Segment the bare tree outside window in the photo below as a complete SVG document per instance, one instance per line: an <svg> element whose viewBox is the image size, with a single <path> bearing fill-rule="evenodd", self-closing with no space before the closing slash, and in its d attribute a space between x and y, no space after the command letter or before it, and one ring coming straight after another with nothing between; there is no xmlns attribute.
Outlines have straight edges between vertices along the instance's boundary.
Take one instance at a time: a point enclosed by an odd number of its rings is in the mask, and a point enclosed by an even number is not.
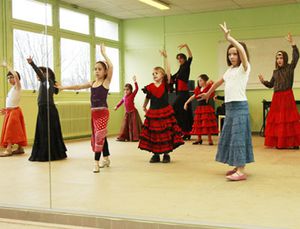
<svg viewBox="0 0 300 229"><path fill-rule="evenodd" d="M61 81L62 85L68 86L86 83L90 81L90 44L85 42L78 41L62 38L61 41Z"/></svg>
<svg viewBox="0 0 300 229"><path fill-rule="evenodd" d="M53 40L52 36L20 30L14 29L13 34L13 61L14 67L21 75L21 80L22 88L26 90L37 90L38 86L37 78L35 73L31 67L27 62L26 58L29 56L32 56L35 63L39 66L48 66L53 69Z"/></svg>

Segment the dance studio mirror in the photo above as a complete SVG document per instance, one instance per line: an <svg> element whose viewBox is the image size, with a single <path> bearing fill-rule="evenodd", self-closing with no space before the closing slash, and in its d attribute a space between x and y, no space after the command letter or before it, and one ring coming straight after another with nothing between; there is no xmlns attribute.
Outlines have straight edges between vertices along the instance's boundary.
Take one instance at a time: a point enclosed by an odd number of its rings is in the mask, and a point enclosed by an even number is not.
<svg viewBox="0 0 300 229"><path fill-rule="evenodd" d="M11 150L6 143L1 149L0 166L0 203L4 205L33 207L98 216L119 217L196 224L231 226L278 227L296 228L299 196L295 195L290 183L300 186L297 163L300 159L297 149L280 150L264 146L267 106L271 104L273 91L265 87L274 70L275 55L278 50L285 50L290 60L297 56L293 43L300 44L300 4L280 4L276 1L262 0L247 4L243 1L203 1L200 7L196 1L188 0L189 4L171 8L175 1L169 0L171 7L170 11L157 11L136 0L117 1L109 0L82 1L72 0L0 0L1 33L0 52L2 64L1 68L0 105L7 109L1 110L0 127L5 130L7 113L14 111L13 118L21 120L16 128L19 134L14 134L15 129L9 129L7 135L21 137L19 149L16 143ZM247 85L247 96L249 111L246 121L247 142L243 146L252 144L256 163L247 164L248 177L244 176L242 182L230 182L226 174L228 167L215 161L223 122L226 117L223 102L209 96L209 103L204 99L198 102L193 95L202 92L194 88L212 86L211 81L218 82L230 65L235 66L228 58L229 50L238 50L235 46L228 49L228 28L232 37L247 44L250 58L243 46L241 64L245 71L244 60L250 61L251 71ZM201 122L192 116L198 112L209 113L211 131L208 135L194 132L192 122ZM300 67L295 65L294 95L298 105L300 97ZM18 85L15 70L20 74L21 95L10 90ZM214 93L221 98L224 94L224 84ZM163 87L155 84L157 79L165 85L165 79L174 82ZM274 15L280 15L280 26L274 21ZM25 125L27 145L21 132ZM230 170L229 177L241 171ZM193 4L204 11L193 11ZM247 113L245 107L239 107L238 111ZM254 161L251 154L246 163ZM211 10L209 4L219 5ZM285 213L288 201L289 216ZM205 110L197 110L201 106L206 106ZM262 73L265 81L258 78ZM276 181L282 176L285 180ZM7 74L13 68L13 74Z"/></svg>
<svg viewBox="0 0 300 229"><path fill-rule="evenodd" d="M51 93L51 88L48 83L49 69L55 69L53 59L53 43L54 39L53 34L48 32L53 26L53 6L45 1L17 0L1 1L1 58L2 62L1 71L1 107L5 108L2 113L1 117L2 136L1 143L0 174L1 178L0 199L1 204L11 206L11 205L42 208L47 208L51 207L51 190L50 175L51 164L49 158L50 144L47 144L48 140L48 125L49 96Z"/></svg>

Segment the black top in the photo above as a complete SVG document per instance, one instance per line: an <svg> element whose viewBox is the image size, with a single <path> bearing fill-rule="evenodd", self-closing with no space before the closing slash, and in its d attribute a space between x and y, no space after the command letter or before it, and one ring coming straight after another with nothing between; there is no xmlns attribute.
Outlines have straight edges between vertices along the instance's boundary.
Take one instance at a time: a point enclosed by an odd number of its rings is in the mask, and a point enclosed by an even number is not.
<svg viewBox="0 0 300 229"><path fill-rule="evenodd" d="M296 45L292 46L293 50L292 59L291 64L287 64L286 66L278 68L273 71L273 75L270 81L264 81L263 83L266 87L270 88L274 87L274 91L284 91L292 88L293 87L294 75L294 70L296 67L297 63L299 59L299 51Z"/></svg>
<svg viewBox="0 0 300 229"><path fill-rule="evenodd" d="M91 87L91 106L92 108L103 107L108 107L107 103L107 99L108 91L110 90L106 89L103 85L101 85L97 87Z"/></svg>
<svg viewBox="0 0 300 229"><path fill-rule="evenodd" d="M179 79L185 81L183 82L188 82L190 73L190 66L192 61L192 57L190 57L181 65L180 66L179 70L173 75L172 76L173 79Z"/></svg>
<svg viewBox="0 0 300 229"><path fill-rule="evenodd" d="M154 84L150 84L142 89L142 91L146 94L146 98L150 99L150 109L161 109L166 107L169 105L168 98L168 89L167 85L163 84L162 84L158 87L157 88Z"/></svg>
<svg viewBox="0 0 300 229"><path fill-rule="evenodd" d="M47 84L46 77L40 69L36 66L34 62L30 63L30 64L38 76L40 80L40 84L38 96L38 105L44 105L48 104L47 91L48 91L49 99L49 103L50 105L54 105L54 101L53 96L55 90L54 86L54 82L50 79L48 79L48 85ZM47 85L48 86L48 90L47 87Z"/></svg>

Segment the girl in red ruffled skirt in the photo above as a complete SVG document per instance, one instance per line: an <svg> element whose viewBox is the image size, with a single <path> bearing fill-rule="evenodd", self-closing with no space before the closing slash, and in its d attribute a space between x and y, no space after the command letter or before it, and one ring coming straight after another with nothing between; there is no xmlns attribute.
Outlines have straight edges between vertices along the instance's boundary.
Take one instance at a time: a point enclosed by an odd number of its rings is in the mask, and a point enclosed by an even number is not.
<svg viewBox="0 0 300 229"><path fill-rule="evenodd" d="M162 67L155 67L153 70L153 76L154 82L143 88L143 92L146 94L146 98L143 107L146 114L140 137L139 148L154 153L149 163L155 163L160 162L160 154L164 154L162 163L170 163L170 158L169 153L173 151L176 148L184 143L181 130L176 121L173 109L168 102L168 83L170 80L170 69L166 59L167 67L167 74ZM167 53L164 51L160 53L167 59ZM146 108L150 100L150 109Z"/></svg>
<svg viewBox="0 0 300 229"><path fill-rule="evenodd" d="M288 54L284 51L278 51L276 55L275 70L273 71L273 75L270 81L264 80L263 76L259 75L260 80L267 88L274 88L274 92L271 105L270 110L267 116L265 134L265 146L271 147L275 147L279 149L288 148L292 148L299 149L300 141L300 116L296 106L295 100L292 89L294 78L294 70L296 67L299 57L299 51L292 38L291 34L288 34L287 39L291 45L293 50L293 56L290 65L288 62Z"/></svg>
<svg viewBox="0 0 300 229"><path fill-rule="evenodd" d="M208 139L209 145L213 145L213 141L211 136L212 134L216 134L218 133L218 129L217 122L214 109L206 100L200 100L196 109L194 113L194 120L193 127L191 133L191 135L197 135L198 139L193 143L194 145L201 144L202 144L202 135L208 135ZM208 82L209 78L206 74L201 74L199 77L198 81L198 85L194 91L194 95L192 95L184 105L184 109L187 109L188 105L192 100L196 98L197 99L199 95L208 92L211 87L214 83L212 81ZM214 93L212 93L210 97L210 98L214 98Z"/></svg>

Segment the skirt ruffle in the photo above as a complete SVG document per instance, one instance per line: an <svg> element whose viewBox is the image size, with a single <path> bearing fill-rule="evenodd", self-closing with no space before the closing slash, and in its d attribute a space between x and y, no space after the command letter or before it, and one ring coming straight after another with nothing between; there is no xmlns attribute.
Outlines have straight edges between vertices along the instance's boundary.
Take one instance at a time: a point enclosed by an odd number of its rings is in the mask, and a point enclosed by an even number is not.
<svg viewBox="0 0 300 229"><path fill-rule="evenodd" d="M219 141L218 145L218 149L216 157L216 161L220 162L225 163L231 166L243 166L247 163L254 162L254 158L253 151L251 131L249 114L247 101L242 101L240 102L232 102L226 103L226 116L224 124Z"/></svg>
<svg viewBox="0 0 300 229"><path fill-rule="evenodd" d="M130 112L126 112L123 121L121 128L120 133L117 139L120 140L125 141L137 141L139 140L140 132L141 134L142 122L140 116L137 110L135 109L134 111Z"/></svg>
<svg viewBox="0 0 300 229"><path fill-rule="evenodd" d="M286 148L294 147L300 145L300 116L297 108L292 90L288 90L284 91L274 92L271 105L270 110L267 116L265 134L265 145L269 147Z"/></svg>
<svg viewBox="0 0 300 229"><path fill-rule="evenodd" d="M146 114L144 123L142 127L139 144L139 148L150 152L160 154L172 152L176 148L185 143L182 138L182 134L181 130L176 121L172 107L170 105L164 108L155 110L149 109Z"/></svg>
<svg viewBox="0 0 300 229"><path fill-rule="evenodd" d="M218 127L214 109L211 105L201 105L196 108L194 115L194 119L193 128L191 132L192 135L203 135L214 134L218 134Z"/></svg>
<svg viewBox="0 0 300 229"><path fill-rule="evenodd" d="M1 140L1 147L5 147L5 148L10 144L17 144L22 147L27 146L27 141L25 125L24 119L21 108L17 107L18 108L8 109L6 112L2 129Z"/></svg>

